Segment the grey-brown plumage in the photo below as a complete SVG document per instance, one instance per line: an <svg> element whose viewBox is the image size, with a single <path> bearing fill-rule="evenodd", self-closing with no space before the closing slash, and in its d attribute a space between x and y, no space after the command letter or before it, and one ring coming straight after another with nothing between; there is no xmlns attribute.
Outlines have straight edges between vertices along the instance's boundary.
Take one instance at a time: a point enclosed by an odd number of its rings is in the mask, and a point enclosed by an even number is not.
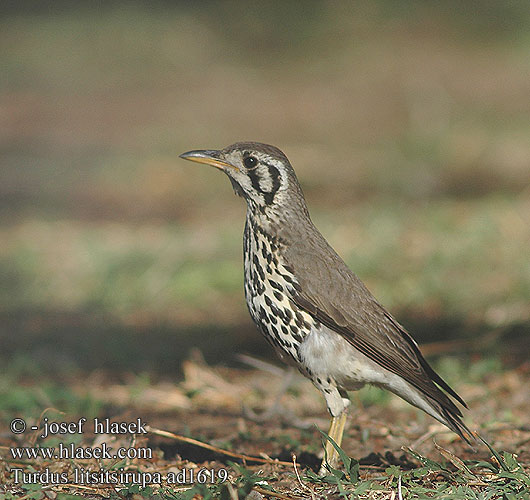
<svg viewBox="0 0 530 500"><path fill-rule="evenodd" d="M358 389L367 383L387 389L436 418L469 442L470 432L461 420L462 414L451 398L466 406L463 400L438 376L421 355L417 345L407 332L376 300L361 281L346 265L312 223L298 180L286 156L277 147L253 142L235 143L220 151L205 150L183 153L182 158L215 166L228 175L236 193L246 198L247 214L244 238L245 295L250 314L258 327L283 360L294 365L322 391L332 417L330 436L340 444L349 400L345 391ZM328 446L327 451L332 461L337 461L334 447Z"/></svg>

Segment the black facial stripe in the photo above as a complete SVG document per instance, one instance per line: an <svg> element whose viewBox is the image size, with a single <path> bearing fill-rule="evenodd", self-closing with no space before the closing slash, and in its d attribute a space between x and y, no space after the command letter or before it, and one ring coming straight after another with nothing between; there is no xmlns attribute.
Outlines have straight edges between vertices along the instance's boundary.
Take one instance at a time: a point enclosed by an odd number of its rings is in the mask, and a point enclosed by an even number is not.
<svg viewBox="0 0 530 500"><path fill-rule="evenodd" d="M257 191L261 193L263 193L260 186L259 181L259 176L257 173L257 169L251 169L253 170L248 170L247 173L251 181L252 187Z"/></svg>
<svg viewBox="0 0 530 500"><path fill-rule="evenodd" d="M254 168L246 170L249 177L253 188L259 193L263 194L265 203L269 206L273 201L274 197L276 193L280 187L281 183L281 179L279 170L271 164L260 160L260 164L266 167L271 180L271 191L265 191L261 188L260 183L260 176L258 173L259 168Z"/></svg>
<svg viewBox="0 0 530 500"><path fill-rule="evenodd" d="M268 204L272 203L274 196L279 189L281 184L281 180L280 173L277 168L271 165L267 164L268 170L269 170L269 174L272 180L272 188L271 193L269 193L270 197L270 201L267 201L267 195L266 197L266 201Z"/></svg>

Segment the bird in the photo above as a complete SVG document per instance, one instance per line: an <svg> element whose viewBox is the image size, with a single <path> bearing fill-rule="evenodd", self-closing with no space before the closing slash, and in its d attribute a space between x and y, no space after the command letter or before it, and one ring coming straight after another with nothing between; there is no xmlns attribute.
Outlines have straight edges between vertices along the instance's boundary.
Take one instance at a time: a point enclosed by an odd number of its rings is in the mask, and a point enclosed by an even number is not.
<svg viewBox="0 0 530 500"><path fill-rule="evenodd" d="M302 189L290 161L282 151L274 146L257 142L238 142L220 150L192 150L179 155L184 159L216 167L227 175L236 194L244 198L247 206L243 241L245 298L250 314L258 329L272 346L282 361L297 368L323 393L331 418L320 474L339 464L339 454L334 444L341 446L350 400L346 391L355 391L367 384L386 389L435 418L470 444L474 437L463 421L463 415L455 401L467 409L466 403L434 370L423 357L417 344L404 327L382 306L326 240L312 222Z"/></svg>

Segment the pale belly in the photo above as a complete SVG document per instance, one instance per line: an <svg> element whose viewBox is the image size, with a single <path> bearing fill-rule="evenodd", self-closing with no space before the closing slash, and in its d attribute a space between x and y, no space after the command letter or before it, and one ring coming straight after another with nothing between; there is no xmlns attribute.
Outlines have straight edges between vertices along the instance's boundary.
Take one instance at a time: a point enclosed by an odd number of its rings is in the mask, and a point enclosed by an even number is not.
<svg viewBox="0 0 530 500"><path fill-rule="evenodd" d="M380 366L356 349L337 333L330 330L323 325L321 328L312 330L299 347L299 351L303 364L314 373L312 379L331 379L340 388L347 390L358 390L366 384L371 384L388 390L443 422L443 417L435 411L418 390L401 377Z"/></svg>
<svg viewBox="0 0 530 500"><path fill-rule="evenodd" d="M300 347L300 354L303 362L313 373L323 377L331 377L341 387L347 390L357 390L367 383L372 384L384 384L387 378L384 370L357 350L341 336L322 325L318 330L313 330L304 340Z"/></svg>

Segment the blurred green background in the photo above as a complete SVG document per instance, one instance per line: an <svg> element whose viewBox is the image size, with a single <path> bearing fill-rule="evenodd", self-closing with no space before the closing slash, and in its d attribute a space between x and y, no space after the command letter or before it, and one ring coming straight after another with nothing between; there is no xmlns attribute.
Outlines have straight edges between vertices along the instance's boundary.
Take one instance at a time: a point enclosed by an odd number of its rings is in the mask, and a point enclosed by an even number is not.
<svg viewBox="0 0 530 500"><path fill-rule="evenodd" d="M372 291L422 342L464 338L480 349L489 338L494 346L513 346L505 356L526 356L530 326L530 7L528 0L456 2L384 1L231 2L23 2L3 7L0 25L0 361L58 371L74 367L174 371L196 345L209 361L232 363L236 352L270 353L248 318L242 288L242 232L245 208L221 173L177 159L180 152L199 148L220 148L242 139L271 143L283 149L295 167L317 226Z"/></svg>

